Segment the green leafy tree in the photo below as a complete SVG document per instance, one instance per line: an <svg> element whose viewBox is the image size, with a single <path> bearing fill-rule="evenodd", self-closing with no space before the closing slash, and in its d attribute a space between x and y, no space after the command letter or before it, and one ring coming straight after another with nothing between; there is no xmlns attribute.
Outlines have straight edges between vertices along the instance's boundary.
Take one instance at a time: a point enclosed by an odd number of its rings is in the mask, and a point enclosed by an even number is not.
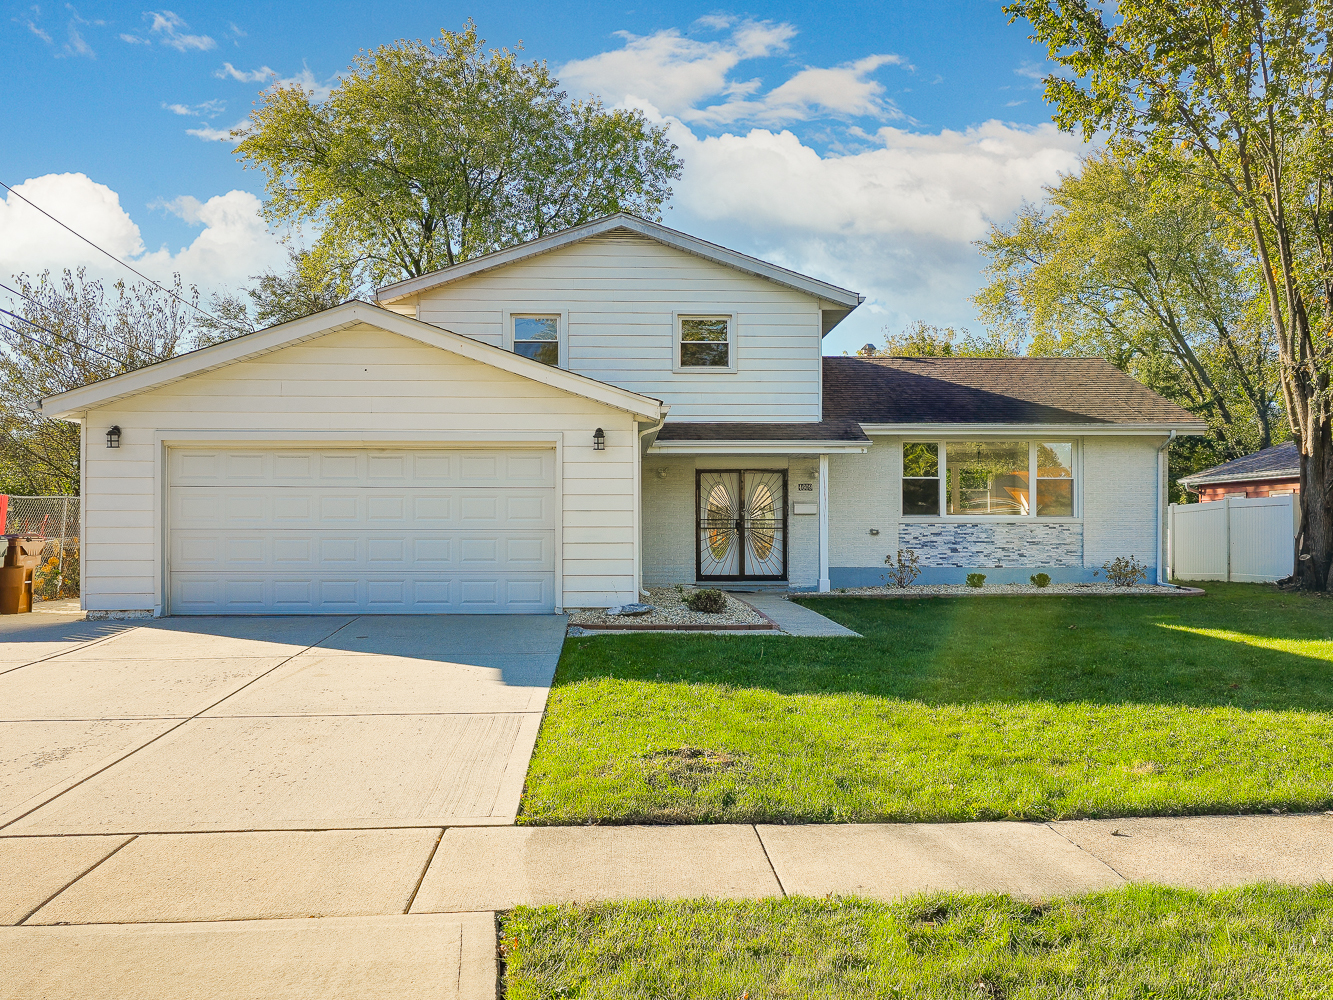
<svg viewBox="0 0 1333 1000"><path fill-rule="evenodd" d="M311 224L322 233L311 249L309 265L329 274L363 271L376 284L417 276L510 245L623 210L656 220L682 167L664 127L652 126L638 110L607 110L599 100L570 101L542 62L522 63L509 50L486 50L470 20L459 33L445 31L434 41L402 41L362 54L322 104L296 86L276 86L265 92L235 150L240 158L267 176L266 217L275 224Z"/></svg>
<svg viewBox="0 0 1333 1000"><path fill-rule="evenodd" d="M359 287L355 275L349 272L331 273L320 268L312 259L309 251L289 250L287 269L282 273L272 270L251 277L252 285L240 292L225 292L214 294L209 303L209 315L198 319L201 334L200 345L219 342L282 323L302 318L349 301L365 290Z"/></svg>
<svg viewBox="0 0 1333 1000"><path fill-rule="evenodd" d="M993 328L983 337L972 334L965 328L943 327L917 320L911 323L898 335L892 334L887 327L883 331L884 345L881 349L869 344L857 353L862 356L934 357L1014 357L1020 354L1021 338Z"/></svg>
<svg viewBox="0 0 1333 1000"><path fill-rule="evenodd" d="M14 297L13 311L23 318L4 316L0 332L0 493L36 495L79 493L79 425L38 416L29 408L32 401L149 365L194 345L197 336L195 304L198 291L185 288L176 274L169 294L149 283L114 282L109 289L99 279L88 279L83 268L54 277L47 270L34 279L22 274L14 279L18 295Z"/></svg>
<svg viewBox="0 0 1333 1000"><path fill-rule="evenodd" d="M1046 77L1046 99L1056 107L1055 124L1090 138L1101 135L1125 158L1146 157L1164 172L1181 171L1212 193L1245 237L1263 288L1268 322L1277 345L1285 410L1301 456L1301 534L1297 542L1299 580L1309 589L1328 590L1333 569L1333 394L1330 390L1330 326L1333 316L1333 106L1332 0L1193 0L1189 4L1123 0L1111 11L1093 0L1017 0L1004 8L1012 18L1026 18L1061 70Z"/></svg>
<svg viewBox="0 0 1333 1000"><path fill-rule="evenodd" d="M984 321L1032 334L1031 354L1102 356L1149 386L1209 421L1211 446L1189 448L1188 463L1172 462L1176 476L1268 446L1281 434L1280 377L1275 338L1263 312L1263 293L1253 258L1236 238L1231 218L1217 211L1214 194L1178 169L1164 173L1154 164L1105 152L1085 159L1080 170L1050 187L1041 206L1025 206L1013 223L995 225L979 246L988 261L989 284L974 298Z"/></svg>

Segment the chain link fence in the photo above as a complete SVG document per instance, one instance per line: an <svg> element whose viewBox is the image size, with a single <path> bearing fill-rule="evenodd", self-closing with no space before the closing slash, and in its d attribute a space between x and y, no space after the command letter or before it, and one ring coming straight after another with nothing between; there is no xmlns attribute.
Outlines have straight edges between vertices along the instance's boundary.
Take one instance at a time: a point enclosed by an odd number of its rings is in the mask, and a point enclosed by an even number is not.
<svg viewBox="0 0 1333 1000"><path fill-rule="evenodd" d="M11 496L7 497L4 534L34 536L46 539L40 562L33 574L33 598L48 600L60 597L75 597L79 595L79 554L80 497L74 496Z"/></svg>

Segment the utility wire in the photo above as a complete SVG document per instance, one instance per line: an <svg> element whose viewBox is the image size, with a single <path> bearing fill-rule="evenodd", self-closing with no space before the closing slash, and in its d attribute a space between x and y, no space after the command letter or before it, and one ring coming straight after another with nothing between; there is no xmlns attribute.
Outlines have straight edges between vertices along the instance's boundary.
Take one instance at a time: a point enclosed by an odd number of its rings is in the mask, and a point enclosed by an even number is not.
<svg viewBox="0 0 1333 1000"><path fill-rule="evenodd" d="M104 332L101 335L112 341L128 348L146 354L158 362L166 359L140 346L132 343L109 335ZM0 287L11 293L19 296L42 308L46 308L44 303L30 295L0 282ZM18 316L8 310L0 309L0 310L52 335L58 337L63 336L46 327L27 318ZM94 350L87 345L79 344L90 350Z"/></svg>
<svg viewBox="0 0 1333 1000"><path fill-rule="evenodd" d="M86 350L99 355L118 365L122 364L123 362L95 348L31 322L25 318L6 309L0 308L0 312L36 327L52 335ZM9 325L0 322L0 326L39 346L46 348L60 350L20 331ZM75 356L66 351L60 351L73 359Z"/></svg>
<svg viewBox="0 0 1333 1000"><path fill-rule="evenodd" d="M7 184L0 180L0 186L19 198L30 206L109 258L125 267L136 275L182 303L197 311L215 322L221 322L205 310L145 275L126 262L120 259L58 219Z"/></svg>

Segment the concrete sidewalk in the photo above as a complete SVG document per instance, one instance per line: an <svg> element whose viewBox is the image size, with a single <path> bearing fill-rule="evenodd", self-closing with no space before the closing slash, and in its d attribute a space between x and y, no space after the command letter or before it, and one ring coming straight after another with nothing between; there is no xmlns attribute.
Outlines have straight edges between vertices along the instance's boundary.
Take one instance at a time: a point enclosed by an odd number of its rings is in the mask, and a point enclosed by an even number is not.
<svg viewBox="0 0 1333 1000"><path fill-rule="evenodd" d="M812 610L791 602L781 593L759 591L755 592L736 592L731 595L754 608L775 622L782 631L790 635L806 637L862 637L858 633Z"/></svg>

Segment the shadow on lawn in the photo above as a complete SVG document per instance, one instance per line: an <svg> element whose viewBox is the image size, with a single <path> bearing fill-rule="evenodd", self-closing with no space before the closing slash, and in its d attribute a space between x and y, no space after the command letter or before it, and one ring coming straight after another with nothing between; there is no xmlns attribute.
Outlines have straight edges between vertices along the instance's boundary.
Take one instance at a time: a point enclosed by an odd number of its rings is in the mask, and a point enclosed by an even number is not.
<svg viewBox="0 0 1333 1000"><path fill-rule="evenodd" d="M668 683L697 683L772 690L784 694L857 693L937 704L1043 701L1113 704L1142 703L1333 711L1333 601L1256 585L1210 585L1208 596L1196 598L1114 597L967 598L898 600L819 598L809 606L863 634L863 640L660 635L622 636L567 641L555 683L557 687L598 677Z"/></svg>

